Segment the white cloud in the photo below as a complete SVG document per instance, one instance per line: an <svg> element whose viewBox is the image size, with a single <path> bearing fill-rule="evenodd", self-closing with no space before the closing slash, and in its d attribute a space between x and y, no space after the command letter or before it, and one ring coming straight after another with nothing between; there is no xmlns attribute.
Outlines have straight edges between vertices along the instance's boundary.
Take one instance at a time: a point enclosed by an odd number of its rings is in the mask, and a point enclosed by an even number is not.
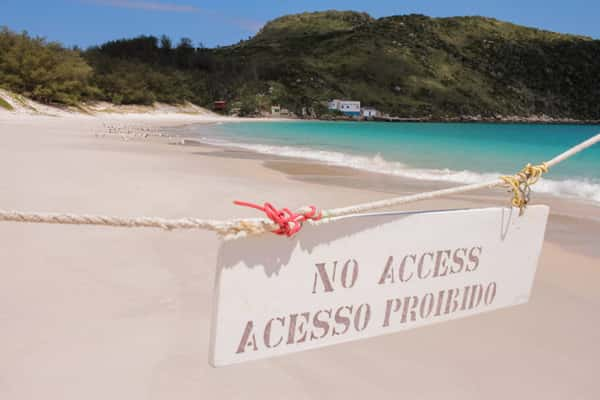
<svg viewBox="0 0 600 400"><path fill-rule="evenodd" d="M201 11L200 8L189 5L182 5L169 3L165 3L153 1L118 0L94 0L93 3L116 7L134 9L154 11L181 12L197 12Z"/></svg>
<svg viewBox="0 0 600 400"><path fill-rule="evenodd" d="M95 4L113 7L153 11L188 13L197 13L201 12L206 15L229 24L234 25L248 32L255 33L265 24L263 22L250 19L234 17L221 14L221 13L201 8L191 5L178 4L155 1L133 0L79 0L82 2L90 4Z"/></svg>

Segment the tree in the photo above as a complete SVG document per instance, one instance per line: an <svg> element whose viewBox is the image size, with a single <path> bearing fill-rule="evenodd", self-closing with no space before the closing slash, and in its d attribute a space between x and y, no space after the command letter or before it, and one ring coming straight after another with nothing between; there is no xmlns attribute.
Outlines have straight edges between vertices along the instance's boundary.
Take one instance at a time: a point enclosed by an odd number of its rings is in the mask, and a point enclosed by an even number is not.
<svg viewBox="0 0 600 400"><path fill-rule="evenodd" d="M184 37L180 39L180 41L175 50L176 65L181 68L188 68L192 66L193 56L195 51L192 40Z"/></svg>
<svg viewBox="0 0 600 400"><path fill-rule="evenodd" d="M95 91L93 87L89 87L88 81L92 73L92 69L80 55L77 51L65 49L59 43L49 43L43 38L32 38L25 32L17 34L3 27L0 31L0 83L9 89L44 103L52 103L75 104L88 94Z"/></svg>
<svg viewBox="0 0 600 400"><path fill-rule="evenodd" d="M166 35L162 35L160 39L160 46L163 51L168 53L169 52L172 50L172 43L171 39L167 36Z"/></svg>

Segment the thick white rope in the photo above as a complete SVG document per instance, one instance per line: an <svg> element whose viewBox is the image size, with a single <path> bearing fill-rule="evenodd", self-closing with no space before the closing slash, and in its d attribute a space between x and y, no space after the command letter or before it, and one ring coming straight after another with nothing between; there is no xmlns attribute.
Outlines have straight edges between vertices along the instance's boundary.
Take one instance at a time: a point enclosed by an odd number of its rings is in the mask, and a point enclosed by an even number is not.
<svg viewBox="0 0 600 400"><path fill-rule="evenodd" d="M9 211L0 209L0 221L38 223L85 225L95 225L119 227L144 227L159 228L167 230L182 229L203 229L213 231L227 239L273 231L279 226L269 219L263 218L238 219L224 220L212 220L192 218L170 219L155 217L123 217L51 213ZM490 181L394 198L322 211L322 218L317 223L329 222L331 218L360 213L430 199L500 186L506 186L506 181L501 178ZM600 141L600 134L596 135L564 152L545 163L546 167L551 167L588 148ZM523 179L521 175L517 174L513 177L519 181ZM305 213L309 209L303 208L298 213Z"/></svg>

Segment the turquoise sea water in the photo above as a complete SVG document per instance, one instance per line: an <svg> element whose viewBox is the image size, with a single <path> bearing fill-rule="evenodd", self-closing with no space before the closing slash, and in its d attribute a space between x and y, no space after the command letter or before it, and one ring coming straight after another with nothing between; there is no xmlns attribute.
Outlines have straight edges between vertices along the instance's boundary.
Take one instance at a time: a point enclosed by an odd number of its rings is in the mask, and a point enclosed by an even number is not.
<svg viewBox="0 0 600 400"><path fill-rule="evenodd" d="M471 183L494 178L501 174L514 173L528 162L537 163L547 160L600 131L600 126L596 125L489 124L433 123L394 123L292 121L288 122L254 122L217 124L209 130L192 126L186 128L185 135L200 137L203 141L215 144L238 147L263 153L306 158L371 171L419 179L449 181L459 183ZM536 186L536 190L562 196L574 197L600 204L600 145L596 145L552 169L545 179Z"/></svg>

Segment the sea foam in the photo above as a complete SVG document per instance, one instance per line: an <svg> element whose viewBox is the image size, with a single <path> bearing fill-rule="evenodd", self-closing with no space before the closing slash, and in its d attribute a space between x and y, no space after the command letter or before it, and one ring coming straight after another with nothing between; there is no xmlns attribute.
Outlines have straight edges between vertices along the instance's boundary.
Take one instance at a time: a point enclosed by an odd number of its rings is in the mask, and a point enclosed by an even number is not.
<svg viewBox="0 0 600 400"><path fill-rule="evenodd" d="M477 172L468 170L434 169L412 168L400 162L385 160L379 153L371 157L334 151L322 150L303 147L297 147L233 142L212 138L202 137L200 141L213 145L236 148L264 154L318 161L330 165L348 167L360 170L419 180L432 181L442 181L460 184L472 184L496 179L503 174L499 172L487 173ZM536 191L562 197L573 198L588 201L600 206L600 183L585 179L573 179L557 180L542 178L535 186Z"/></svg>

